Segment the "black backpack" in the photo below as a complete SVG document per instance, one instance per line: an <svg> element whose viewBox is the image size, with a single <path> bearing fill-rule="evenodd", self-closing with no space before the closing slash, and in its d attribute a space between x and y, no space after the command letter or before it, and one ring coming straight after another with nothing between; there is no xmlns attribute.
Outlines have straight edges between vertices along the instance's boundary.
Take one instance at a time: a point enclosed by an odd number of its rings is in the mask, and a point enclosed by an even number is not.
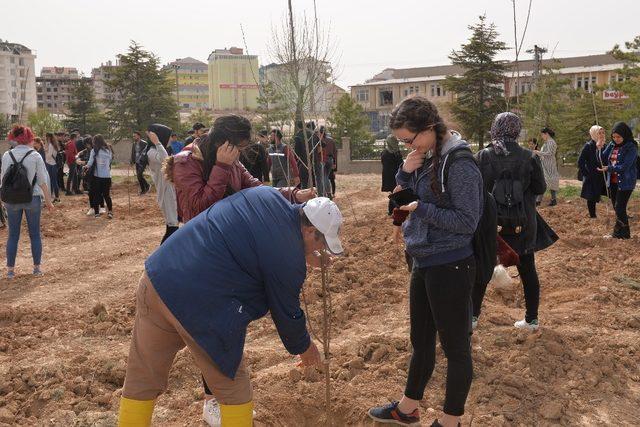
<svg viewBox="0 0 640 427"><path fill-rule="evenodd" d="M12 204L31 203L33 195L33 188L36 182L36 178L35 174L32 183L28 177L28 172L23 163L27 156L36 151L30 149L18 163L10 150L9 155L14 163L10 165L2 180L2 187L0 190L0 197L3 202Z"/></svg>
<svg viewBox="0 0 640 427"><path fill-rule="evenodd" d="M476 283L486 284L490 281L497 261L497 215L496 202L492 194L485 190L483 185L483 211L479 222L472 239L472 243L476 265ZM448 179L448 172L450 165L460 158L468 158L477 163L470 149L466 148L457 150L447 156L443 172L444 184Z"/></svg>
<svg viewBox="0 0 640 427"><path fill-rule="evenodd" d="M497 209L497 222L499 226L504 234L520 234L523 230L527 222L527 218L524 203L524 190L522 181L518 173L514 173L509 169L504 169L500 173L495 181L491 192L495 200Z"/></svg>

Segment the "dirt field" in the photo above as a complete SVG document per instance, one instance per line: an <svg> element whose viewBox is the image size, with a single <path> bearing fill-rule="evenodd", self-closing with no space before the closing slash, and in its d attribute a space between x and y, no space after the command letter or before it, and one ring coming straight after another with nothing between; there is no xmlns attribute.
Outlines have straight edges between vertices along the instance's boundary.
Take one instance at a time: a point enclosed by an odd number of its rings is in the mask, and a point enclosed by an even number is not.
<svg viewBox="0 0 640 427"><path fill-rule="evenodd" d="M511 324L524 315L521 285L499 292L489 287L480 324L473 337L474 377L463 425L640 425L640 288L640 238L640 208L638 199L631 200L632 232L637 235L629 241L606 240L602 236L609 231L603 203L598 206L601 220L589 220L582 199L563 200L556 208L542 208L542 214L562 238L558 243L537 257L542 289L539 333L516 331ZM23 236L19 251L18 276L14 281L0 280L0 425L115 426L120 388L123 382L134 311L134 292L146 256L158 246L165 229L153 197L133 197L128 215L126 186L115 186L115 220L87 218L85 197L65 198L56 213L44 217L45 277L34 280L30 275L30 249ZM333 425L370 425L364 413L372 405L401 397L410 353L408 338L408 276L401 248L392 243L390 222L385 215L386 201L376 176L339 176L339 204L347 220L342 235L348 254L333 265L330 275L334 312L331 371L333 392ZM256 425L312 426L324 424L324 385L320 373L297 370L294 358L285 351L269 318L251 324L245 347L253 374L257 417ZM183 350L175 360L167 393L158 398L153 424L171 426L204 425L200 422L203 391L189 353ZM445 364L438 348L438 364L422 405L423 426L431 423L443 400ZM317 323L321 313L319 274L314 272L305 286L310 318ZM5 250L6 230L0 230L0 254Z"/></svg>

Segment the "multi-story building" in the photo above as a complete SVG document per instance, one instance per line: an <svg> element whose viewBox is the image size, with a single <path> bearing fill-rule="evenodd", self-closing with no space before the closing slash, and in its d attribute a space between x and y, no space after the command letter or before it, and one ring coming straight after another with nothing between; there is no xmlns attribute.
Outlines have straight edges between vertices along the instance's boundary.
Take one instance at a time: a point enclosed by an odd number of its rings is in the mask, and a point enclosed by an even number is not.
<svg viewBox="0 0 640 427"><path fill-rule="evenodd" d="M206 63L190 57L186 57L170 63L164 68L171 71L167 76L177 88L177 93L176 98L179 105L182 110L204 109L209 108L209 90L208 67Z"/></svg>
<svg viewBox="0 0 640 427"><path fill-rule="evenodd" d="M254 55L245 55L242 48L233 47L229 49L216 49L208 57L209 107L214 110L253 110L257 108L258 104L257 100L259 96L258 77L258 57Z"/></svg>
<svg viewBox="0 0 640 427"><path fill-rule="evenodd" d="M81 78L76 68L66 67L42 67L40 75L36 78L37 100L37 105L39 109L43 109L55 114L59 114L63 115L67 113L67 108L73 97L72 92L75 86Z"/></svg>
<svg viewBox="0 0 640 427"><path fill-rule="evenodd" d="M91 77L96 101L99 107L103 109L106 107L106 101L112 100L117 96L104 82L109 79L113 69L119 65L117 61L115 65L110 60L91 70Z"/></svg>
<svg viewBox="0 0 640 427"><path fill-rule="evenodd" d="M409 95L420 94L425 96L437 105L445 121L455 123L447 107L455 98L455 94L445 90L444 83L446 76L463 74L464 70L460 67L454 65L401 69L388 68L362 84L351 86L351 97L361 105L370 119L372 132L376 132L387 129L389 116L394 105ZM543 60L538 63L533 60L518 61L518 73L514 63L510 63L504 78L503 90L512 97L529 92L535 89L535 76L546 68L552 68L569 80L573 88L591 91L595 85L604 86L622 78L616 71L623 67L623 63L609 54ZM606 90L602 96L614 98Z"/></svg>
<svg viewBox="0 0 640 427"><path fill-rule="evenodd" d="M28 112L35 111L37 107L36 88L35 65L34 61L36 56L25 46L0 40L0 114L4 115L12 122L23 120Z"/></svg>
<svg viewBox="0 0 640 427"><path fill-rule="evenodd" d="M325 61L310 60L301 62L297 85L310 87L306 92L304 101L305 107L305 113L316 115L326 118L331 108L346 91L332 83L332 71L331 64ZM259 73L261 84L272 83L282 99L280 107L292 107L298 99L290 72L290 66L286 64L277 64L273 63L260 67Z"/></svg>

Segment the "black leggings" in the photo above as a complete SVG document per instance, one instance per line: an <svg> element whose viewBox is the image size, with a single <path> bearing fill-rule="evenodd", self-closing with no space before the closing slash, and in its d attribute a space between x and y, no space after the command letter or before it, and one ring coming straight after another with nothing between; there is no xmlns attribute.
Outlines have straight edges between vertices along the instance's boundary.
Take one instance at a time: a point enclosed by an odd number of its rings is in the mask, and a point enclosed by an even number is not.
<svg viewBox="0 0 640 427"><path fill-rule="evenodd" d="M91 185L89 190L93 192L93 197L90 197L90 200L93 204L95 214L99 214L99 210L100 202L103 198L106 203L108 211L111 212L112 210L112 200L110 196L110 190L112 182L111 178L104 178L94 177Z"/></svg>
<svg viewBox="0 0 640 427"><path fill-rule="evenodd" d="M465 404L471 383L473 373L471 353L471 290L475 275L475 261L473 257L440 266L422 268L414 267L412 272L410 286L410 301L411 341L413 349L404 396L416 400L421 400L426 386L435 368L436 332L447 359L447 372L445 402L443 409L446 414L457 416L463 415Z"/></svg>

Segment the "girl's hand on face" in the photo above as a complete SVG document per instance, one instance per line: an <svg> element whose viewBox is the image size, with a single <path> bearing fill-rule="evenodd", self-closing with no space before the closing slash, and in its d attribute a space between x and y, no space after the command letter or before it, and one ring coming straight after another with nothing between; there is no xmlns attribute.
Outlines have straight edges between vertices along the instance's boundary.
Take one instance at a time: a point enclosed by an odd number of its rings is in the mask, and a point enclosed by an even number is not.
<svg viewBox="0 0 640 427"><path fill-rule="evenodd" d="M405 173L411 173L420 168L424 163L426 155L415 150L409 153L406 159L403 164L402 169Z"/></svg>
<svg viewBox="0 0 640 427"><path fill-rule="evenodd" d="M233 145L232 145L227 141L222 145L218 148L217 152L216 161L230 166L238 160L240 155L240 151Z"/></svg>

